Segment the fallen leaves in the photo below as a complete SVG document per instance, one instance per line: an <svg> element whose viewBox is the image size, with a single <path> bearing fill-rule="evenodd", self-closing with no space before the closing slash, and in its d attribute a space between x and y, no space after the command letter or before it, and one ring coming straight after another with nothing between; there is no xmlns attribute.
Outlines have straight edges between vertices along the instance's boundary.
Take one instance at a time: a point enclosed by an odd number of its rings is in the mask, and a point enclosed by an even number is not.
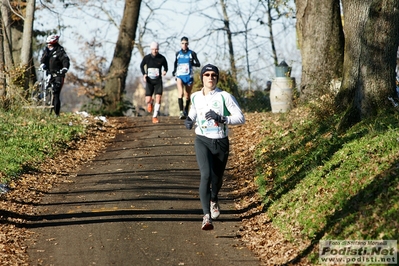
<svg viewBox="0 0 399 266"><path fill-rule="evenodd" d="M288 263L307 247L307 243L299 241L289 242L273 225L270 218L265 214L262 199L257 192L258 188L254 179L255 175L255 166L254 153L256 146L266 135L271 133L269 129L265 128L262 121L271 120L275 123L282 123L274 113L255 113L246 115L246 124L232 127L231 150L225 185L230 187L232 195L236 200L236 208L241 211L242 224L237 234L246 245L258 257L263 265L279 265ZM43 194L59 183L66 182L71 182L70 177L75 176L80 166L92 160L95 156L103 151L107 143L114 138L116 134L124 128L123 119L110 119L108 123L100 129L96 125L92 127L85 138L78 140L70 145L70 149L43 164L38 173L25 174L17 181L10 184L11 190L0 199L0 265L28 265L27 247L25 243L32 233L27 230L17 226L23 223L26 216L34 215L34 204L39 202ZM265 174L267 175L271 173L270 165L265 166ZM301 261L295 265L310 265L305 261ZM147 228L146 224L141 224L143 231ZM268 153L266 149L261 153ZM184 265L183 261L178 265ZM199 251L198 255L202 255Z"/></svg>
<svg viewBox="0 0 399 266"><path fill-rule="evenodd" d="M258 188L254 179L256 167L254 156L255 147L261 142L265 135L270 134L270 130L266 128L263 123L259 123L259 121L274 120L274 123L279 123L277 116L271 113L252 113L246 115L246 124L238 127L234 127L231 139L231 155L229 163L229 169L226 174L228 185L232 187L232 193L236 201L236 209L244 211L241 215L242 224L237 234L250 250L258 257L263 265L277 265L294 264L291 261L303 250L307 247L308 243L300 241L289 242L271 222L271 220L264 211L262 199L258 193ZM310 265L308 261L301 260L294 265ZM265 173L270 175L271 169L271 165L265 165ZM267 153L265 149L260 152Z"/></svg>
<svg viewBox="0 0 399 266"><path fill-rule="evenodd" d="M71 182L70 177L75 176L81 165L90 161L106 147L106 143L115 136L118 131L118 127L122 127L123 121L111 120L99 129L96 125L98 122L88 118L86 122L94 126L88 126L88 131L85 137L70 144L68 150L59 154L54 159L47 159L40 167L40 171L23 174L18 180L14 181L9 184L10 190L8 193L1 195L0 202L0 265L29 265L28 260L26 241L33 234L28 230L20 226L26 222L26 218L35 214L35 210L34 205L38 203L45 192L47 192L58 183Z"/></svg>

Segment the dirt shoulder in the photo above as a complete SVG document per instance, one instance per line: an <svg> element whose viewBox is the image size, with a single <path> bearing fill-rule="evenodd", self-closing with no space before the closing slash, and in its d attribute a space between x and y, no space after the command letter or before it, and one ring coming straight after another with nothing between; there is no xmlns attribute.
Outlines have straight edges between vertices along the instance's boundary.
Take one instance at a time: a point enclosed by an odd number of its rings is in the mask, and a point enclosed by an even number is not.
<svg viewBox="0 0 399 266"><path fill-rule="evenodd" d="M9 184L10 192L1 195L0 200L0 265L29 265L28 246L27 240L33 238L33 232L25 227L25 223L37 214L37 206L46 194L59 184L70 183L82 166L92 161L96 156L104 151L106 147L120 132L120 127L123 126L123 121L118 119L110 119L109 123L100 124L93 118L87 118L88 124L88 131L86 136L74 142L70 143L69 147L54 158L45 160L47 161L39 166L39 171L32 172L24 174L15 181Z"/></svg>
<svg viewBox="0 0 399 266"><path fill-rule="evenodd" d="M234 207L234 198L227 184L221 193L222 216L214 223L215 231L201 231L202 214L198 194L199 174L193 148L194 132L186 130L177 117L163 118L160 124L154 125L146 117L119 119L113 133L108 132L108 143L104 143L99 147L100 153L93 152L91 158L79 159L73 156L60 157L52 163L54 168L43 169L44 179L43 185L34 186L35 182L25 180L28 191L32 191L32 200L28 203L26 198L13 200L23 205L25 210L19 214L20 221L13 221L29 240L25 242L19 265L122 265L137 265L259 265L259 259L236 237L240 227L239 213ZM68 164L74 171L63 169L64 164ZM74 167L73 161L80 161Z"/></svg>
<svg viewBox="0 0 399 266"><path fill-rule="evenodd" d="M288 241L274 228L267 217L263 214L261 201L258 197L253 179L255 167L253 157L255 146L264 136L261 120L271 118L266 114L246 114L247 124L233 128L231 138L232 148L222 194L222 215L220 220L215 222L215 230L210 232L200 231L201 213L198 192L199 175L193 152L194 132L185 130L178 118L167 118L158 125L151 124L147 118L111 118L108 123L98 127L94 121L87 137L71 144L69 149L43 165L40 172L25 175L16 183L11 184L12 190L1 197L0 252L0 265L72 265L71 260L81 260L73 265L142 265L236 265L272 265L283 264L297 255L299 249ZM142 258L132 264L132 259Z"/></svg>

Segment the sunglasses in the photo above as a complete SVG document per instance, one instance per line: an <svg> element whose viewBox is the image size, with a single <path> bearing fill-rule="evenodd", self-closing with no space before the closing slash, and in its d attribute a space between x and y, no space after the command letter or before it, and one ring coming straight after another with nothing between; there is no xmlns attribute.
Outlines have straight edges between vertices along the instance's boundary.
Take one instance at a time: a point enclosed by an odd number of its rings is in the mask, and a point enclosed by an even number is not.
<svg viewBox="0 0 399 266"><path fill-rule="evenodd" d="M215 78L219 75L215 74L205 73L207 74L203 74L203 76L209 77L210 75L211 78Z"/></svg>

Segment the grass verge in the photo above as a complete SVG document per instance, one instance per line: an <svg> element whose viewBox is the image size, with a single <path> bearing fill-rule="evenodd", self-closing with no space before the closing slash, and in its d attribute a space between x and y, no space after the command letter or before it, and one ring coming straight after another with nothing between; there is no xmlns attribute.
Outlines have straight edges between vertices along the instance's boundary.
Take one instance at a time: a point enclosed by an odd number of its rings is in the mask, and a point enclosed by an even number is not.
<svg viewBox="0 0 399 266"><path fill-rule="evenodd" d="M298 111L280 115L275 119L266 120L264 126L267 135L257 147L255 155L257 167L256 181L263 199L264 209L274 224L289 239L307 239L311 244L300 253L293 261L306 257L315 263L318 258L318 241L335 239L358 240L397 240L399 236L399 148L399 114L382 114L374 119L363 121L342 134L338 134L333 125L337 124L333 116L322 122L313 119L303 111Z"/></svg>
<svg viewBox="0 0 399 266"><path fill-rule="evenodd" d="M81 123L82 117L72 114L64 114L58 117L47 112L31 109L14 109L12 112L0 111L0 150L2 151L0 155L0 177L3 184L18 176L25 171L30 170L34 170L37 165L60 150L68 148L68 143L75 138L78 138L84 131L84 123Z"/></svg>

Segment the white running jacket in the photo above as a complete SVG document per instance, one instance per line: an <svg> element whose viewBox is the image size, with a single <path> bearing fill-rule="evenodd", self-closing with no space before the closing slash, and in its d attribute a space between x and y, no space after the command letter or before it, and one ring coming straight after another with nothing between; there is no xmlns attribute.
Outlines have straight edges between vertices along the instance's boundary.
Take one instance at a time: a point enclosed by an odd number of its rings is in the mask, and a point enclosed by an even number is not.
<svg viewBox="0 0 399 266"><path fill-rule="evenodd" d="M213 139L218 139L228 137L228 124L234 125L243 124L245 123L245 118L234 96L218 88L216 88L205 96L203 90L195 92L191 95L191 106L188 115L192 120L196 122L195 127L195 133ZM216 122L212 119L208 121L205 117L205 114L211 109L220 115L225 117L226 121L224 124Z"/></svg>

